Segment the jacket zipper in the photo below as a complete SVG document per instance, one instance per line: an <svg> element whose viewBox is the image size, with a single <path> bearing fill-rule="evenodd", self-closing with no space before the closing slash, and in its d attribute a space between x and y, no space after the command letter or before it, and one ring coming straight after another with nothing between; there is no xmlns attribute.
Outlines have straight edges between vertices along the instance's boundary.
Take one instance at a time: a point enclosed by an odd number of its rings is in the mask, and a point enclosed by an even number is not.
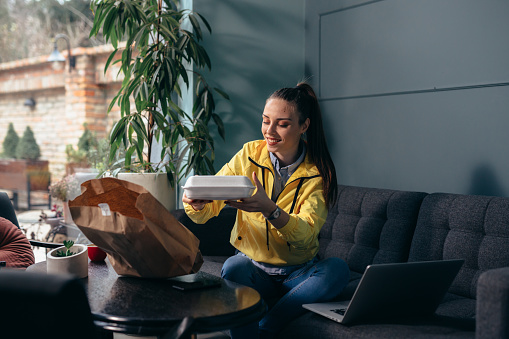
<svg viewBox="0 0 509 339"><path fill-rule="evenodd" d="M300 180L295 193L292 204L289 214L293 213L293 212L299 192L302 186L305 179L311 179L320 176L315 174L314 176L304 177L300 177L295 179L290 182L287 182L283 188L279 193L276 198L276 202L281 194L288 185L298 180ZM268 170L273 176L275 179L275 176L271 169L265 166L263 166L254 161L251 157L248 157L249 161L258 167L262 169L262 184L265 191L266 191L265 182L265 171L263 170ZM268 221L265 219L266 229L267 249L270 250L269 241L269 230ZM291 245L287 240L287 244L288 246L290 252L291 250Z"/></svg>

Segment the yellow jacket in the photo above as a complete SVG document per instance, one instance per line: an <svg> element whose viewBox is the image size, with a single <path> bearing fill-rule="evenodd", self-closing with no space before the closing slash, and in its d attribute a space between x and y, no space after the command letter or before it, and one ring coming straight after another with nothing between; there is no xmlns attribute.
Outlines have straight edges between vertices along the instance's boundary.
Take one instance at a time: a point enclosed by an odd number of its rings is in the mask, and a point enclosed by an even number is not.
<svg viewBox="0 0 509 339"><path fill-rule="evenodd" d="M291 176L276 202L279 207L290 214L290 220L284 227L277 229L268 222L268 239L266 229L266 220L260 212L247 212L238 210L236 221L231 233L230 241L233 246L251 258L259 262L282 266L302 264L314 258L319 249L318 235L327 216L328 210L323 197L323 188L322 179L315 165L310 163L308 155ZM272 194L274 179L274 171L264 139L247 143L216 175L244 175L252 180L252 172L256 172L258 178L262 184L269 198ZM201 224L213 217L218 215L221 209L225 206L224 201L218 200L206 205L201 211L196 211L189 205L185 204L185 210L188 216L195 222Z"/></svg>

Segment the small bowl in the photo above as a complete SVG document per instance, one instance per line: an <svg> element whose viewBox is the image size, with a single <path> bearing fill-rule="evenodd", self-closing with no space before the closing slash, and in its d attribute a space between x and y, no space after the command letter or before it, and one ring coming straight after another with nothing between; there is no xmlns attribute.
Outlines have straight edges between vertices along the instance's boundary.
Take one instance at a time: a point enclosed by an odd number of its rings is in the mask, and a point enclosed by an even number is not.
<svg viewBox="0 0 509 339"><path fill-rule="evenodd" d="M99 262L104 261L107 255L102 249L93 244L89 244L88 247L88 256L91 261L95 262Z"/></svg>

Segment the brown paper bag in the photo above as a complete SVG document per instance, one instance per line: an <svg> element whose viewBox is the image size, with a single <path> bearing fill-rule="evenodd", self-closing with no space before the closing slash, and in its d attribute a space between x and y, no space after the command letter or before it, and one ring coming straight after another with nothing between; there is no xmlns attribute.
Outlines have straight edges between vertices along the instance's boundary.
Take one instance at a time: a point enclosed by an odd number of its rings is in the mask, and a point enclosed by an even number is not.
<svg viewBox="0 0 509 339"><path fill-rule="evenodd" d="M162 278L183 275L197 272L203 263L203 259L199 249L199 241L194 234L177 221L173 215L155 198L141 186L125 181L113 178L103 178L90 180L82 184L82 194L68 203L74 222L89 240L96 245L105 250L114 269L120 275L155 278Z"/></svg>

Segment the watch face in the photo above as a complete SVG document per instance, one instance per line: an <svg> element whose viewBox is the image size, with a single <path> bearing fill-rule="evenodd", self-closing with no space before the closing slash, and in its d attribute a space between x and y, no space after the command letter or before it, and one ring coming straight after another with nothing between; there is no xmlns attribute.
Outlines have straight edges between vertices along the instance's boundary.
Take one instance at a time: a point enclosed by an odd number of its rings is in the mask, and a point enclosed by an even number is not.
<svg viewBox="0 0 509 339"><path fill-rule="evenodd" d="M281 210L278 205L276 209L269 217L268 220L272 220L276 219L280 216L281 212Z"/></svg>

